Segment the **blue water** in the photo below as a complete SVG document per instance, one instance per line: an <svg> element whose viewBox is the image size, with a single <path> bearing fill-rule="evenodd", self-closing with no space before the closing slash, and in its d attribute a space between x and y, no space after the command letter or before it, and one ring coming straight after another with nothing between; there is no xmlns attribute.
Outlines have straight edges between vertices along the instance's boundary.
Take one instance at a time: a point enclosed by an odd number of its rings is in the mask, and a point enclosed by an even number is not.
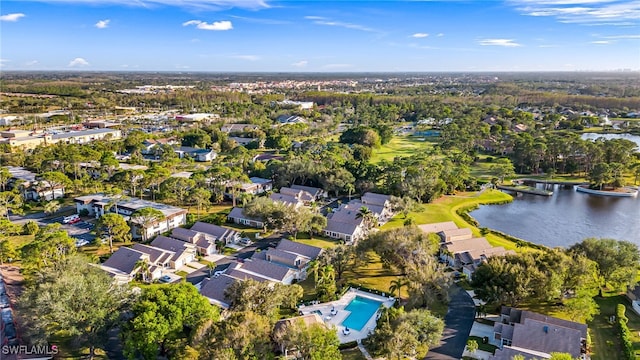
<svg viewBox="0 0 640 360"><path fill-rule="evenodd" d="M381 302L361 297L356 296L345 309L346 310L352 312L343 320L342 325L350 329L361 331L361 330L380 307Z"/></svg>

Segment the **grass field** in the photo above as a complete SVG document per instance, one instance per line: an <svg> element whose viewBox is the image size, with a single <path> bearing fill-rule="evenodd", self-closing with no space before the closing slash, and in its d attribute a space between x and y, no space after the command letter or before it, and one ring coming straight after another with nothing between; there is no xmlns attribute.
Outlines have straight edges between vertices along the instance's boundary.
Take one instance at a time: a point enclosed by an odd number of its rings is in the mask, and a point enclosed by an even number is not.
<svg viewBox="0 0 640 360"><path fill-rule="evenodd" d="M511 201L512 197L505 193L495 190L486 190L480 194L474 193L463 193L458 195L441 197L432 203L421 205L422 209L418 211L412 212L407 215L414 219L416 224L424 224L449 221L454 221L460 227L466 227L471 228L475 236L481 236L479 229L466 222L461 216L457 214L457 210L465 207L483 204L500 203L507 201ZM491 245L496 246L502 246L506 249L516 250L516 244L502 237L493 234L489 234L485 236ZM380 228L383 230L403 226L404 218L401 214L396 216Z"/></svg>
<svg viewBox="0 0 640 360"><path fill-rule="evenodd" d="M434 143L426 140L421 141L419 137L403 136L394 136L390 141L390 142L382 146L378 149L374 149L370 162L377 163L383 160L391 161L396 157L407 157L415 154L423 150L431 149Z"/></svg>
<svg viewBox="0 0 640 360"><path fill-rule="evenodd" d="M342 358L344 360L366 360L366 359L363 354L362 354L358 348L352 348L354 349L349 349L341 350Z"/></svg>
<svg viewBox="0 0 640 360"><path fill-rule="evenodd" d="M595 299L600 308L600 314L595 317L593 321L589 323L589 327L592 341L592 360L603 360L621 358L621 350L618 331L615 325L608 322L610 316L615 315L616 304L625 304L628 321L627 325L630 331L636 354L636 358L640 358L640 317L633 311L630 303L624 295L620 295L604 294L604 297L596 297Z"/></svg>

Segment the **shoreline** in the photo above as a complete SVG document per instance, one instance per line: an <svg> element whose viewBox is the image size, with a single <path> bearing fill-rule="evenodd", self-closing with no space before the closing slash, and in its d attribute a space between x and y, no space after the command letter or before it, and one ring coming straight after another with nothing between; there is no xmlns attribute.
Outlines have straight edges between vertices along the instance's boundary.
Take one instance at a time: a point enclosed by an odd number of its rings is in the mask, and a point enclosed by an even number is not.
<svg viewBox="0 0 640 360"><path fill-rule="evenodd" d="M586 185L576 186L576 191L588 194L601 196L618 197L637 197L638 193L638 190L630 187L622 187L628 191L617 191L601 190L591 189L584 186Z"/></svg>

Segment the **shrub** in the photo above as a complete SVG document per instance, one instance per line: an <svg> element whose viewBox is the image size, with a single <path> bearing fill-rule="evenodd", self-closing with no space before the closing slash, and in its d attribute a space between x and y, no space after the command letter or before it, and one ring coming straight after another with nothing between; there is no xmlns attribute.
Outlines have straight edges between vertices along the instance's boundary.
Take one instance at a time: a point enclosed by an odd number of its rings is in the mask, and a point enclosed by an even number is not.
<svg viewBox="0 0 640 360"><path fill-rule="evenodd" d="M620 337L623 349L624 359L629 360L635 360L635 354L631 337L630 331L627 325L628 319L625 314L627 308L622 304L618 304L616 308L616 314L618 327L620 331Z"/></svg>
<svg viewBox="0 0 640 360"><path fill-rule="evenodd" d="M39 228L38 224L34 221L29 221L25 223L23 227L23 234L28 235L33 235L37 233L39 229Z"/></svg>

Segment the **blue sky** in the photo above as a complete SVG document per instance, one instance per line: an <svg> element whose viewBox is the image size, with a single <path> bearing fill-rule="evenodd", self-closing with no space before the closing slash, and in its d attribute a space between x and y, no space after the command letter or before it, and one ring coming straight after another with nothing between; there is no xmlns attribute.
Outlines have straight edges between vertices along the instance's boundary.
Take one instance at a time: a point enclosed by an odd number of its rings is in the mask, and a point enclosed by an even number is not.
<svg viewBox="0 0 640 360"><path fill-rule="evenodd" d="M162 0L49 0L19 1L3 0L0 9L0 70L224 71L338 72L385 71L551 71L640 69L640 0L608 0L378 1Z"/></svg>

